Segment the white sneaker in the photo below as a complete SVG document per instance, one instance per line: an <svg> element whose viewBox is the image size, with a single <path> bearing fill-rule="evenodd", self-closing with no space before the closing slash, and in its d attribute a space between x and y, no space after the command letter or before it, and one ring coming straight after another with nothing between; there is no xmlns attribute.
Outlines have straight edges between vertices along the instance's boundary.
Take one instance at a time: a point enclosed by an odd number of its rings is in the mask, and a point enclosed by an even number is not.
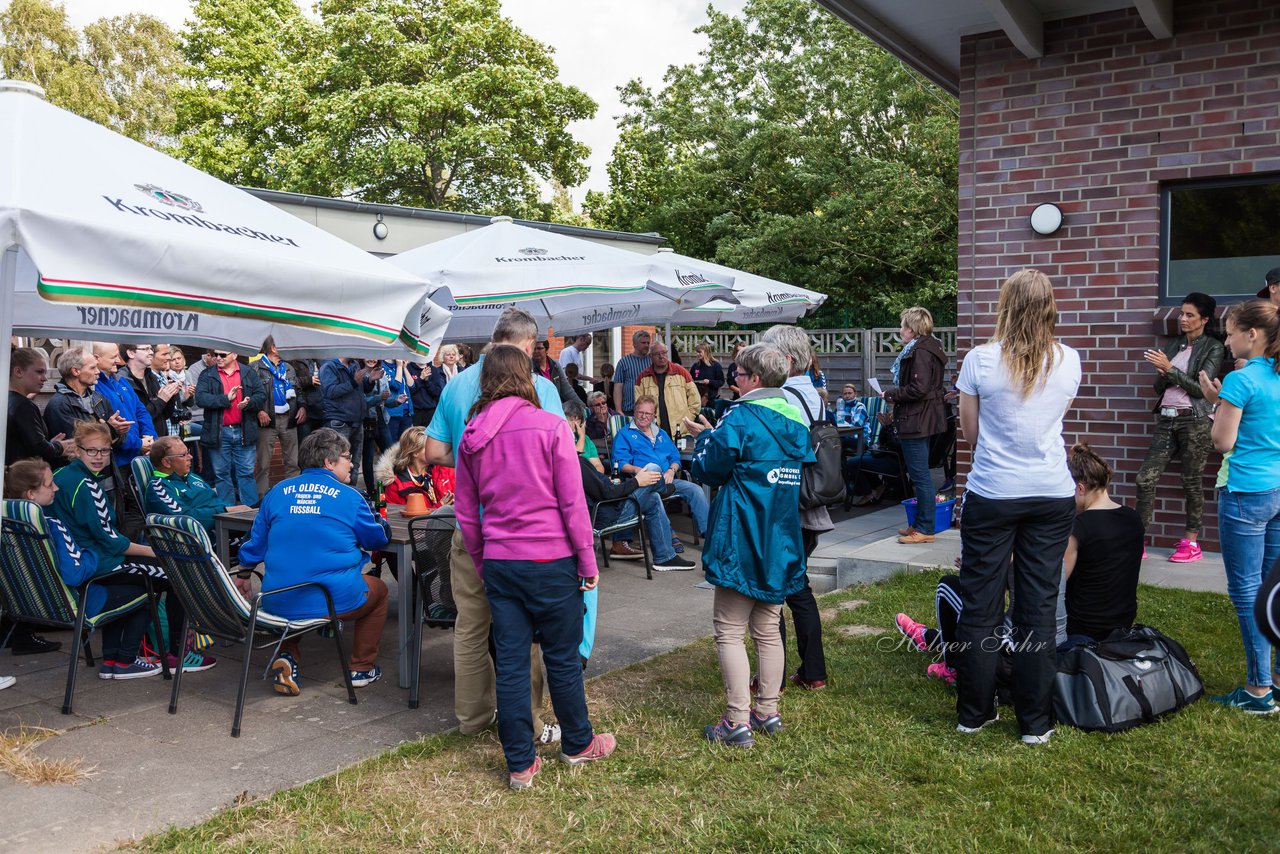
<svg viewBox="0 0 1280 854"><path fill-rule="evenodd" d="M1051 729L1040 735L1033 735L1025 734L1021 736L1021 743L1028 745L1044 745L1049 743L1054 731Z"/></svg>
<svg viewBox="0 0 1280 854"><path fill-rule="evenodd" d="M540 736L535 740L540 744L548 744L559 743L561 740L561 727L557 724L544 724Z"/></svg>
<svg viewBox="0 0 1280 854"><path fill-rule="evenodd" d="M0 676L0 690L6 689L16 684L16 677L10 676Z"/></svg>
<svg viewBox="0 0 1280 854"><path fill-rule="evenodd" d="M969 727L957 724L957 732L965 734L971 734L976 733L988 726L992 725L999 720L998 711L994 716L976 727Z"/></svg>

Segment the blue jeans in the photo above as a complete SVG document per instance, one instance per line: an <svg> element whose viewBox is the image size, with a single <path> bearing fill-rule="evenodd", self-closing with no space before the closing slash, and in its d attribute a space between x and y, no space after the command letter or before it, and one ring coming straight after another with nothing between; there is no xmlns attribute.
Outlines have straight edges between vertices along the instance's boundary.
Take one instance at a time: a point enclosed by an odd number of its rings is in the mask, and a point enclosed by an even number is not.
<svg viewBox="0 0 1280 854"><path fill-rule="evenodd" d="M243 427L220 425L219 442L217 448L206 445L205 449L209 455L216 479L215 488L220 499L228 505L242 504L255 505L259 498L254 477L254 467L256 459L256 444L245 445ZM239 494L238 502L236 497L237 487Z"/></svg>
<svg viewBox="0 0 1280 854"><path fill-rule="evenodd" d="M1219 495L1219 527L1229 596L1236 610L1247 663L1247 683L1255 687L1272 686L1272 654L1269 642L1259 629L1255 616L1255 602L1258 590L1269 569L1280 555L1280 489L1257 493L1234 493L1224 488Z"/></svg>
<svg viewBox="0 0 1280 854"><path fill-rule="evenodd" d="M364 429L363 422L353 424L346 422L331 420L326 420L324 426L334 430L347 439L350 446L352 469L349 484L358 489L360 481L360 470L363 459Z"/></svg>
<svg viewBox="0 0 1280 854"><path fill-rule="evenodd" d="M676 478L674 482L676 495L686 501L689 505L699 536L705 536L708 524L709 502L701 486L691 481Z"/></svg>
<svg viewBox="0 0 1280 854"><path fill-rule="evenodd" d="M562 752L571 755L587 750L594 738L585 698L579 649L583 638L584 605L575 558L570 557L544 562L486 559L483 563L483 581L492 616L492 633L495 650L496 692L499 734L510 773L528 770L535 758L530 681L530 648L535 630L539 633L549 693L562 733Z"/></svg>
<svg viewBox="0 0 1280 854"><path fill-rule="evenodd" d="M935 534L935 496L929 464L930 437L900 439L903 462L912 483L917 504L917 510L914 528L922 534Z"/></svg>
<svg viewBox="0 0 1280 854"><path fill-rule="evenodd" d="M399 441L404 431L413 426L413 415L406 410L405 414L395 415L388 415L388 421L386 428L391 443Z"/></svg>
<svg viewBox="0 0 1280 854"><path fill-rule="evenodd" d="M630 497L635 500L601 506L595 523L602 528L637 518L637 503L645 515L645 524L655 559L659 564L669 560L676 555L672 544L673 534L669 519L658 493L663 483L637 489ZM615 534L613 540L630 542L631 532L627 531Z"/></svg>

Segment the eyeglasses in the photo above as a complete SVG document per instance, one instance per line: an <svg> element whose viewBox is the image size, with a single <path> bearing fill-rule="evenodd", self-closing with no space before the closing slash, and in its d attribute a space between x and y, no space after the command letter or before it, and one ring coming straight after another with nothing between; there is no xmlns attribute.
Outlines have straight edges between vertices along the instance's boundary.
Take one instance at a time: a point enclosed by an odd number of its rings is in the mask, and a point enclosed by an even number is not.
<svg viewBox="0 0 1280 854"><path fill-rule="evenodd" d="M234 354L227 352L221 352L215 351L214 356L219 359L224 359Z"/></svg>
<svg viewBox="0 0 1280 854"><path fill-rule="evenodd" d="M352 461L352 456L350 452L344 452L339 455L340 459L344 459L348 461Z"/></svg>
<svg viewBox="0 0 1280 854"><path fill-rule="evenodd" d="M656 415L656 411L638 411L638 410L633 413L636 418L647 417L651 418Z"/></svg>
<svg viewBox="0 0 1280 854"><path fill-rule="evenodd" d="M748 378L753 375L748 372L740 371L735 371L734 374L735 378Z"/></svg>
<svg viewBox="0 0 1280 854"><path fill-rule="evenodd" d="M166 455L165 458L189 458L193 455L189 452L184 452L182 453L175 453Z"/></svg>
<svg viewBox="0 0 1280 854"><path fill-rule="evenodd" d="M80 451L86 455L91 456L100 457L109 455L111 450L109 447L105 448L95 448L85 447L81 446Z"/></svg>

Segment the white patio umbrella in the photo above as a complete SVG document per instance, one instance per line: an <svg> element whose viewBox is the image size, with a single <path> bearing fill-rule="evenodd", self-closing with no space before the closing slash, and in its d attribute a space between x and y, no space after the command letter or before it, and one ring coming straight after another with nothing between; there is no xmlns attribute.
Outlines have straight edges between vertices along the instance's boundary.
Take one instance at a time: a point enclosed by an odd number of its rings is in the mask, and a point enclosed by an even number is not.
<svg viewBox="0 0 1280 854"><path fill-rule="evenodd" d="M454 321L446 335L447 340L472 340L488 337L495 318L512 303L532 312L544 329L549 322L557 335L571 335L625 324L666 322L677 309L699 305L711 299L734 300L733 277L690 259L688 264L656 264L651 256L516 224L508 217L495 217L490 225L396 255L387 261L429 281L432 299L454 311Z"/></svg>
<svg viewBox="0 0 1280 854"><path fill-rule="evenodd" d="M6 341L12 333L123 340L140 338L253 351L269 333L285 355L425 354L443 334L448 313L426 299L424 282L230 185L112 131L45 102L39 86L0 79L0 332ZM0 348L0 381L8 385L9 347Z"/></svg>
<svg viewBox="0 0 1280 854"><path fill-rule="evenodd" d="M701 261L666 250L660 250L654 257L654 263L676 265L696 263L722 276L733 276L737 305L720 300L711 300L696 306L683 307L672 316L671 323L689 325L713 325L727 321L743 324L765 323L791 323L818 307L827 299L826 295L768 278L709 262Z"/></svg>

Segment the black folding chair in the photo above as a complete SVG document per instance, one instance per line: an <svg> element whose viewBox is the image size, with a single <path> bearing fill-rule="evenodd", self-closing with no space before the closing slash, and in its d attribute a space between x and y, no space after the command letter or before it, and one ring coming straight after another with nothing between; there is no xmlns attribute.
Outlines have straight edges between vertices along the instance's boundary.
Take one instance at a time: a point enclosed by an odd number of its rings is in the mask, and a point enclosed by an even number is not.
<svg viewBox="0 0 1280 854"><path fill-rule="evenodd" d="M609 567L608 552L604 545L604 537L637 527L640 545L646 570L646 579L653 580L653 562L652 551L648 544L644 512L632 494L614 499L608 499L597 503L591 510L591 521L595 543L599 549L604 567ZM637 517L623 521L611 523L603 527L598 526L597 518L601 507L613 505L621 505L627 502L634 503Z"/></svg>
<svg viewBox="0 0 1280 854"><path fill-rule="evenodd" d="M456 527L456 518L451 512L433 514L412 519L408 525L412 551L415 606L412 636L412 672L409 702L409 709L418 709L421 672L422 640L422 627L449 629L456 625L457 610L452 592L450 567L452 542Z"/></svg>

